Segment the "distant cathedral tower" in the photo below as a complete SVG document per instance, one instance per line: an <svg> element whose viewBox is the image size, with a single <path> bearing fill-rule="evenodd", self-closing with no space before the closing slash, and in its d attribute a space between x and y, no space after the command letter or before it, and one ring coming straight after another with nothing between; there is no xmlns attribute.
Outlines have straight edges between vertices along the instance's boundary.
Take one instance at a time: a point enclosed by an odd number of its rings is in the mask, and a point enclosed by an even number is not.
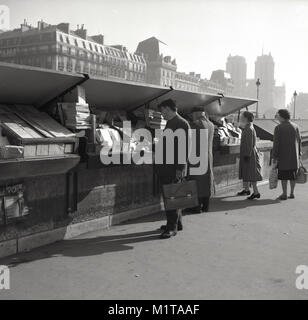
<svg viewBox="0 0 308 320"><path fill-rule="evenodd" d="M274 106L274 100L275 80L274 71L275 67L274 60L270 52L268 55L263 54L257 57L255 64L255 80L259 78L261 83L260 87L259 100L259 112L262 116L268 109L272 109Z"/></svg>

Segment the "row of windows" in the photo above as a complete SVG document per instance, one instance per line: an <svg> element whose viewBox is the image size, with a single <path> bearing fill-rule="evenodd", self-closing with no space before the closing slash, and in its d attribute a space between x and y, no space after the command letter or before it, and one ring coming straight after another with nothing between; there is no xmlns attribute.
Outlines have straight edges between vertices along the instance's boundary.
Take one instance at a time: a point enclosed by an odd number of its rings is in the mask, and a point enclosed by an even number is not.
<svg viewBox="0 0 308 320"><path fill-rule="evenodd" d="M168 71L167 71L163 69L162 72L162 76L165 77L174 79L175 77L175 73Z"/></svg>
<svg viewBox="0 0 308 320"><path fill-rule="evenodd" d="M117 68L107 68L100 65L87 62L80 61L76 61L69 59L61 58L58 62L58 70L61 71L88 73L92 75L96 75L106 77L110 76L128 80L134 81L138 81L145 82L145 75L139 74L132 72L128 72L125 70Z"/></svg>
<svg viewBox="0 0 308 320"><path fill-rule="evenodd" d="M55 41L56 40L56 36L55 32L51 33L43 33L35 35L23 36L25 35L6 39L0 39L0 47L7 47L21 45L25 45L31 43L31 44L35 43L39 43Z"/></svg>
<svg viewBox="0 0 308 320"><path fill-rule="evenodd" d="M118 59L113 57L107 56L91 53L85 50L78 50L78 49L60 45L56 46L56 45L47 46L49 45L41 45L43 46L28 47L18 48L0 49L0 57L4 58L9 57L13 57L21 55L26 55L45 54L51 52L56 52L67 55L71 56L75 56L85 60L89 60L98 63L105 64L109 64L125 68L127 68L131 71L145 73L146 69L145 65L138 64L126 61L122 59Z"/></svg>
<svg viewBox="0 0 308 320"><path fill-rule="evenodd" d="M114 57L127 59L140 63L144 63L144 61L142 57L138 55L132 54L126 51L122 51L118 49L110 47L103 46L94 42L87 41L76 37L68 36L69 35L59 33L58 35L58 39L57 40L62 43L66 43L66 44L92 51L106 55L114 56Z"/></svg>
<svg viewBox="0 0 308 320"><path fill-rule="evenodd" d="M176 88L178 89L194 92L199 92L200 88L199 86L189 85L190 84L185 84L178 82L176 82Z"/></svg>

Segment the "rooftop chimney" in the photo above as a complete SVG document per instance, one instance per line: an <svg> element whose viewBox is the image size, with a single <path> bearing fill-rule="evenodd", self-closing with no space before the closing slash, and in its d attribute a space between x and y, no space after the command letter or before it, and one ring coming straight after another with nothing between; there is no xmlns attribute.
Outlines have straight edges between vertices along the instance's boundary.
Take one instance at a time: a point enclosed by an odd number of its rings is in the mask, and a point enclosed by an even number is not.
<svg viewBox="0 0 308 320"><path fill-rule="evenodd" d="M84 29L84 24L82 24L80 29L78 28L75 32L75 34L82 38L86 40L87 38L87 31L88 30Z"/></svg>
<svg viewBox="0 0 308 320"><path fill-rule="evenodd" d="M96 42L102 45L104 45L104 35L100 34L99 35L95 35L90 37Z"/></svg>
<svg viewBox="0 0 308 320"><path fill-rule="evenodd" d="M21 31L24 32L30 30L31 27L29 26L25 18L24 21L21 25Z"/></svg>

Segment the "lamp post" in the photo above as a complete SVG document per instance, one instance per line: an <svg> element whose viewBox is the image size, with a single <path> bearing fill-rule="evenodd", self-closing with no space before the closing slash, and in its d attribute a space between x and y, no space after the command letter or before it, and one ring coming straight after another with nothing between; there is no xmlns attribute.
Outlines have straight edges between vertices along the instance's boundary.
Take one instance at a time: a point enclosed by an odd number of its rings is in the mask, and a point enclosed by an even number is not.
<svg viewBox="0 0 308 320"><path fill-rule="evenodd" d="M256 113L256 118L260 117L259 116L259 88L261 84L259 77L256 82L257 90L257 98L258 102L257 100Z"/></svg>
<svg viewBox="0 0 308 320"><path fill-rule="evenodd" d="M294 121L296 117L296 101L297 95L298 95L296 91L294 91L293 96L294 100L293 98L293 109L294 107L293 116Z"/></svg>

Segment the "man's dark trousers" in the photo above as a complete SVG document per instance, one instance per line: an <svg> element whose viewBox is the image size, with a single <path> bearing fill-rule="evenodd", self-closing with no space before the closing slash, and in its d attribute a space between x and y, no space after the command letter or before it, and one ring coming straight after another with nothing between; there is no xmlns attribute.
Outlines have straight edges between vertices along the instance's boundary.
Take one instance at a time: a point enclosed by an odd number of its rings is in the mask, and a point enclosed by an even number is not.
<svg viewBox="0 0 308 320"><path fill-rule="evenodd" d="M178 225L182 225L182 210L178 209L179 210L166 210L167 224L167 230L170 231L177 231L178 227ZM163 185L175 183L176 179L177 178L173 175L171 176L161 176L160 179L161 189Z"/></svg>

